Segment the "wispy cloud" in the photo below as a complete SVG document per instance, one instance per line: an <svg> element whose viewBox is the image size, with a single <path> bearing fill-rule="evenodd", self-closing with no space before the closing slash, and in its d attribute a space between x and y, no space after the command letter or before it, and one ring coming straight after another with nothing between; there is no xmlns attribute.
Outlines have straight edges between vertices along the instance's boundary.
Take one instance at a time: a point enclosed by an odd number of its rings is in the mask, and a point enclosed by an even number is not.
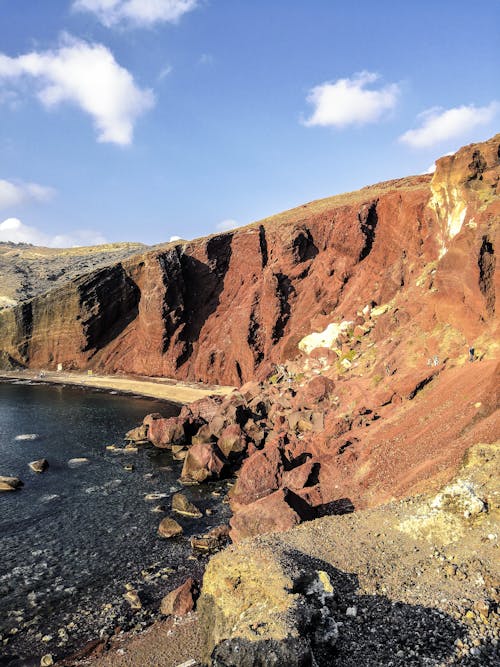
<svg viewBox="0 0 500 667"><path fill-rule="evenodd" d="M19 181L9 181L4 179L0 179L0 209L4 209L20 205L31 200L42 202L48 201L55 196L56 191L52 188L34 183L26 183Z"/></svg>
<svg viewBox="0 0 500 667"><path fill-rule="evenodd" d="M399 137L399 141L415 148L427 148L449 139L457 139L467 135L473 129L491 122L500 113L500 102L492 101L488 106L478 107L474 105L462 106L449 109L435 108L428 109L418 116L421 120L420 127L409 130Z"/></svg>
<svg viewBox="0 0 500 667"><path fill-rule="evenodd" d="M380 78L379 74L363 71L350 78L343 78L333 82L326 82L312 88L307 97L307 102L313 106L313 111L310 117L302 122L307 126L330 126L341 128L351 125L359 125L379 121L383 115L395 107L401 90L397 84L388 84L377 88L373 86Z"/></svg>
<svg viewBox="0 0 500 667"><path fill-rule="evenodd" d="M161 81L171 74L172 70L173 72L173 67L170 65L166 65L166 66L162 68L158 76L158 81Z"/></svg>
<svg viewBox="0 0 500 667"><path fill-rule="evenodd" d="M240 224L240 223L233 219L225 219L218 223L216 226L217 231L222 231L222 232L231 230L241 225Z"/></svg>
<svg viewBox="0 0 500 667"><path fill-rule="evenodd" d="M66 234L50 235L43 232L37 228L23 224L18 218L9 218L0 223L0 241L8 241L16 243L30 243L34 245L46 247L68 247L98 245L107 243L106 238L99 232L92 230L75 230Z"/></svg>
<svg viewBox="0 0 500 667"><path fill-rule="evenodd" d="M130 73L116 62L112 53L105 46L76 39L64 34L57 50L30 53L13 58L0 53L0 85L14 87L24 90L26 81L33 85L33 91L45 108L52 109L63 103L74 104L92 117L98 134L98 141L126 145L132 142L134 125L137 118L154 106L155 99L152 90L139 88Z"/></svg>
<svg viewBox="0 0 500 667"><path fill-rule="evenodd" d="M160 23L177 23L183 15L195 9L198 5L198 0L74 0L72 7L77 11L93 13L101 23L107 27L114 27L120 25L131 27L142 27L148 28Z"/></svg>

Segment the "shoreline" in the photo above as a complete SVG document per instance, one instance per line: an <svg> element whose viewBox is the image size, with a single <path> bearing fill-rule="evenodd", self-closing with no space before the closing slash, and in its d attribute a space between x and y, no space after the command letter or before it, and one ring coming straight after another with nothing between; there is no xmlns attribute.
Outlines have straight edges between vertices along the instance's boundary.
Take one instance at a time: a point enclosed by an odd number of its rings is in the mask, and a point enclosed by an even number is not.
<svg viewBox="0 0 500 667"><path fill-rule="evenodd" d="M5 380L10 381L14 380L29 381L35 384L66 385L112 391L125 395L133 395L162 400L181 405L192 402L210 395L228 395L235 387L211 385L206 385L175 380L171 378L159 378L125 375L101 375L64 371L43 371L44 375L40 377L40 371L28 369L19 371L10 371L0 370L0 381Z"/></svg>

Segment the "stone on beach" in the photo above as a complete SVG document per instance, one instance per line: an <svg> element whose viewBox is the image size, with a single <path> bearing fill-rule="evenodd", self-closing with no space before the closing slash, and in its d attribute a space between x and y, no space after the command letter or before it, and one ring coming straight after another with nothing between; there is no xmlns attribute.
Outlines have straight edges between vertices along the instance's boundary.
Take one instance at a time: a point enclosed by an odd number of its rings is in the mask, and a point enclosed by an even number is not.
<svg viewBox="0 0 500 667"><path fill-rule="evenodd" d="M172 498L172 511L181 515L187 516L195 518L201 518L203 515L201 511L192 503L190 502L184 494L180 493L175 493Z"/></svg>
<svg viewBox="0 0 500 667"><path fill-rule="evenodd" d="M183 584L165 596L161 601L160 612L167 616L171 615L180 617L184 616L193 610L195 606L195 602L198 595L198 586L193 578L189 577Z"/></svg>
<svg viewBox="0 0 500 667"><path fill-rule="evenodd" d="M132 609L138 610L142 608L142 604L138 595L137 591L133 590L128 590L124 595L123 593L123 598L128 602Z"/></svg>
<svg viewBox="0 0 500 667"><path fill-rule="evenodd" d="M18 489L23 486L23 482L19 478L15 477L4 476L0 476L0 492L7 492L14 491Z"/></svg>
<svg viewBox="0 0 500 667"><path fill-rule="evenodd" d="M36 434L20 434L15 437L16 442L17 441L33 441L38 439L40 435Z"/></svg>
<svg viewBox="0 0 500 667"><path fill-rule="evenodd" d="M36 460L29 463L29 465L30 469L36 473L43 473L49 466L47 459L43 458L42 459Z"/></svg>
<svg viewBox="0 0 500 667"><path fill-rule="evenodd" d="M174 519L170 517L166 517L160 522L158 529L158 535L163 538L171 538L183 534L183 529Z"/></svg>

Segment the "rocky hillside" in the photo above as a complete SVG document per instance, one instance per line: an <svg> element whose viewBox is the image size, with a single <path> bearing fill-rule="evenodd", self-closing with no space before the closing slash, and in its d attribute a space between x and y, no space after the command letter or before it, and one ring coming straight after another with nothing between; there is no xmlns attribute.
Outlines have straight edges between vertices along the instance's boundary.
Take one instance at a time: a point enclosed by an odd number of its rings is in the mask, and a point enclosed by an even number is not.
<svg viewBox="0 0 500 667"><path fill-rule="evenodd" d="M42 247L21 243L0 242L0 309L10 307L44 293L82 274L122 260L145 249L145 245L138 243L118 243L99 246L59 249Z"/></svg>
<svg viewBox="0 0 500 667"><path fill-rule="evenodd" d="M345 321L354 321L366 306L386 307L370 334L375 346L371 365L373 378L385 375L415 367L436 354L440 360L466 352L469 343L476 345L482 354L489 352L495 319L495 251L499 207L498 192L499 165L498 136L483 144L464 147L457 154L440 159L434 176L420 176L379 184L353 193L311 203L241 229L187 243L170 244L79 275L58 288L25 302L0 315L0 349L20 364L36 368L54 367L58 362L67 368L158 375L236 385L269 374L273 363L296 358L301 338Z"/></svg>

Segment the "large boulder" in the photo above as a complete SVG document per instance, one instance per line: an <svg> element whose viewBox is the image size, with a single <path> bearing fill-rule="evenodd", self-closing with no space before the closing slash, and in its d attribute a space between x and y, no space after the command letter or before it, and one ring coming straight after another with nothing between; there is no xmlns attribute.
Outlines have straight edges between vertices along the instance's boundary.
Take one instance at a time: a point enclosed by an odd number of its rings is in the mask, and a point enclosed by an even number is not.
<svg viewBox="0 0 500 667"><path fill-rule="evenodd" d="M185 432L182 417L178 417L162 418L151 421L148 432L148 438L152 444L159 448L169 448L173 445L181 445L185 443Z"/></svg>
<svg viewBox="0 0 500 667"><path fill-rule="evenodd" d="M231 424L221 431L218 441L218 446L219 448L226 458L239 455L246 450L247 440L241 428L238 424Z"/></svg>
<svg viewBox="0 0 500 667"><path fill-rule="evenodd" d="M226 459L218 446L212 443L201 443L190 446L185 458L181 476L181 480L186 483L200 483L211 478L218 478L222 473L226 464Z"/></svg>
<svg viewBox="0 0 500 667"><path fill-rule="evenodd" d="M314 667L317 659L331 653L338 636L338 628L333 616L335 605L334 591L327 572L304 567L292 554L280 559L276 559L271 546L251 542L231 547L211 558L204 576L202 591L197 607L202 636L204 663L220 667Z"/></svg>
<svg viewBox="0 0 500 667"><path fill-rule="evenodd" d="M230 535L234 543L246 538L269 532L282 532L290 529L304 521L315 517L315 512L304 499L286 487L250 504L239 506L230 521L231 531Z"/></svg>
<svg viewBox="0 0 500 667"><path fill-rule="evenodd" d="M282 483L282 478L284 470L284 460L282 452L281 440L277 438L272 442L267 443L265 449L257 451L245 459L239 473L236 483L231 492L232 507L241 504L249 504L279 489Z"/></svg>

